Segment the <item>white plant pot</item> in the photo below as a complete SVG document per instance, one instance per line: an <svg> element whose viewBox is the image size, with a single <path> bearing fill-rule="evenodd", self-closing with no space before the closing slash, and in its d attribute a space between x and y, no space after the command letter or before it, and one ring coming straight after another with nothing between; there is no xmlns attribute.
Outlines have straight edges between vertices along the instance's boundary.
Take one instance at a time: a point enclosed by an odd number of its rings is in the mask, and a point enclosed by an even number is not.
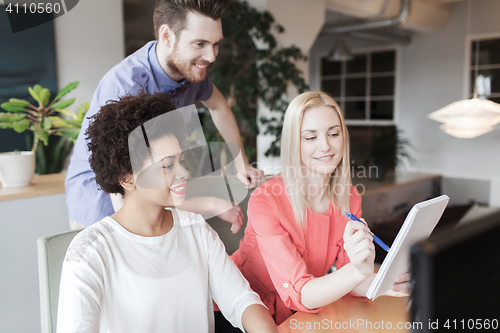
<svg viewBox="0 0 500 333"><path fill-rule="evenodd" d="M35 169L35 154L31 151L23 151L21 152L14 152L0 153L0 183L5 187L20 187L29 185L33 177Z"/></svg>

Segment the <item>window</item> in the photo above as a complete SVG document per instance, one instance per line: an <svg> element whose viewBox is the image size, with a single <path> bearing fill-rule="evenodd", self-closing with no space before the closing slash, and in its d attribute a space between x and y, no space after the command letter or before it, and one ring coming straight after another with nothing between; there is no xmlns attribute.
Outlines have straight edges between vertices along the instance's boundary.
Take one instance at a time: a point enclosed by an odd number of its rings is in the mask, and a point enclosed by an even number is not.
<svg viewBox="0 0 500 333"><path fill-rule="evenodd" d="M476 87L478 97L482 98L486 98L500 104L500 38L490 39L471 39L471 46L470 66L469 75L469 98L474 97L474 90Z"/></svg>
<svg viewBox="0 0 500 333"><path fill-rule="evenodd" d="M330 94L337 100L345 113L345 117L348 123L360 123L367 122L371 123L393 121L394 117L394 107L396 60L396 50L372 52L355 55L352 60L339 62L330 61L326 57L321 59L321 89Z"/></svg>

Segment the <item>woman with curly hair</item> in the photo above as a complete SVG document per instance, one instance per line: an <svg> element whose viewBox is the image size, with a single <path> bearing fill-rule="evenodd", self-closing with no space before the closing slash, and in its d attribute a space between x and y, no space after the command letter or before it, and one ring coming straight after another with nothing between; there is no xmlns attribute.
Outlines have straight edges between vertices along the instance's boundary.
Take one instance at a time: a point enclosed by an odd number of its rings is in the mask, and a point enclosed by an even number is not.
<svg viewBox="0 0 500 333"><path fill-rule="evenodd" d="M121 193L124 197L124 205L120 210L80 232L70 244L63 265L60 289L57 332L215 332L212 299L216 301L226 318L235 326L250 332L277 332L274 322L266 309L228 256L220 239L200 215L176 209L184 200L186 180L189 174L183 165L183 119L167 96L159 93L151 95L141 93L136 96L127 96L103 106L91 119L91 123L86 133L89 140L90 162L100 188L107 193Z"/></svg>

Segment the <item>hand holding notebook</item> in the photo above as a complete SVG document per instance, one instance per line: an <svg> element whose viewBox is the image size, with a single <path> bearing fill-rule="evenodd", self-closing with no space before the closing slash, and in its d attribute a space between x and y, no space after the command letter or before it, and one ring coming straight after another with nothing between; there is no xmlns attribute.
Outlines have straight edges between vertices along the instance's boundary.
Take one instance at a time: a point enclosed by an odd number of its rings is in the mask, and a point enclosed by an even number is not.
<svg viewBox="0 0 500 333"><path fill-rule="evenodd" d="M366 296L373 300L391 288L397 276L410 270L410 257L409 253L411 245L417 242L428 238L442 215L449 201L449 196L443 195L420 203L413 206L406 218L404 223L394 241L389 251L368 291Z"/></svg>

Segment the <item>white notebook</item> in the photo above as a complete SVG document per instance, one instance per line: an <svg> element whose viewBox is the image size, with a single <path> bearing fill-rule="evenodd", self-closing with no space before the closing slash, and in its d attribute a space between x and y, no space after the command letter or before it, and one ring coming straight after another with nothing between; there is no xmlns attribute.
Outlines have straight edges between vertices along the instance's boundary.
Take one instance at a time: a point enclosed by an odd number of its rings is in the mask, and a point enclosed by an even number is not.
<svg viewBox="0 0 500 333"><path fill-rule="evenodd" d="M397 276L409 271L410 265L410 249L412 245L429 237L442 215L450 199L446 194L420 203L413 206L406 218L375 278L367 292L367 297L373 300L391 288Z"/></svg>

